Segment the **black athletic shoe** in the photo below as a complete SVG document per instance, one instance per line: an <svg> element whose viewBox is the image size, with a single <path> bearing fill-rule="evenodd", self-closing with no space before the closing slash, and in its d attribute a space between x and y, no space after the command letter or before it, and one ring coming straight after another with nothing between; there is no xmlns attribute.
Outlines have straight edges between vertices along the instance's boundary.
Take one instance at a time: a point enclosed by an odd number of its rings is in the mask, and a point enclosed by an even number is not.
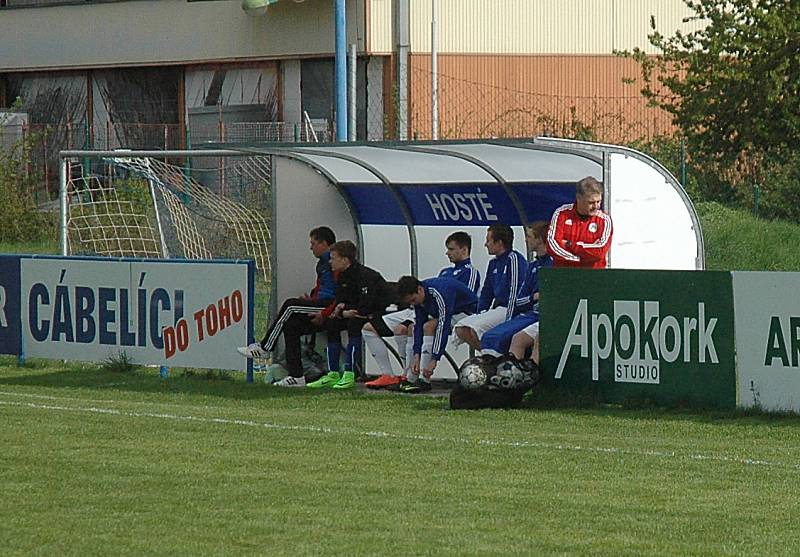
<svg viewBox="0 0 800 557"><path fill-rule="evenodd" d="M432 387L430 383L419 380L416 382L412 382L404 381L400 384L399 391L404 393L413 394L417 394L431 391Z"/></svg>

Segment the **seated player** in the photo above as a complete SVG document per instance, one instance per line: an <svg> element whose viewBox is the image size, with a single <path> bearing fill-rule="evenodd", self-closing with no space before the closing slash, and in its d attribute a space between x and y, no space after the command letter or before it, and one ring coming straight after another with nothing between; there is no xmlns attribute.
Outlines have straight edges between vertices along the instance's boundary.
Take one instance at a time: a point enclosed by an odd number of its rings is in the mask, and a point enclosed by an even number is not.
<svg viewBox="0 0 800 557"><path fill-rule="evenodd" d="M412 345L409 341L415 319L415 312L413 307L384 315L383 320L392 332L403 364L403 372L394 373L390 360L388 349L371 324L367 323L362 332L367 347L377 363L381 374L377 379L366 383L366 387L373 389L394 388L402 382L413 357L411 351ZM437 276L455 279L467 285L476 295L480 287L480 273L472 266L470 257L472 241L468 233L459 231L449 235L445 242L447 257L453 265L442 269Z"/></svg>
<svg viewBox="0 0 800 557"><path fill-rule="evenodd" d="M488 227L485 245L489 254L496 256L489 262L478 304L478 313L465 318L456 325L457 337L475 350L480 350L480 340L487 331L514 316L518 297L527 265L526 258L513 248L513 229L507 225L498 224Z"/></svg>
<svg viewBox="0 0 800 557"><path fill-rule="evenodd" d="M548 223L544 221L538 221L531 224L526 231L527 244L535 255L535 259L528 265L525 279L518 298L516 314L513 318L494 327L485 333L481 339L481 353L498 357L508 353L512 339L516 333L538 322L539 278L539 269L552 266L553 260L547 252L547 243Z"/></svg>
<svg viewBox="0 0 800 557"><path fill-rule="evenodd" d="M284 303L261 341L236 349L244 356L250 358L267 358L275 348L280 335L283 334L286 353L286 371L288 375L273 385L284 387L305 387L305 381L301 357L301 336L321 330L312 318L333 301L335 292L335 281L330 262L330 246L336 242L334 232L324 225L310 230L310 250L318 260L316 266L316 283L310 294L288 299ZM269 378L282 371L276 363L270 369Z"/></svg>
<svg viewBox="0 0 800 557"><path fill-rule="evenodd" d="M357 259L357 248L349 239L333 244L330 249L332 270L338 274L335 301L332 314L325 320L324 325L327 336L327 355L329 372L318 380L306 385L310 388L318 388L349 389L355 386L355 365L359 360L361 345L361 332L364 325L369 322L382 334L391 335L382 319L385 309L391 301L391 294L388 285L380 273L360 263ZM348 333L348 343L345 355L345 364L344 371L340 373L341 333L345 329Z"/></svg>

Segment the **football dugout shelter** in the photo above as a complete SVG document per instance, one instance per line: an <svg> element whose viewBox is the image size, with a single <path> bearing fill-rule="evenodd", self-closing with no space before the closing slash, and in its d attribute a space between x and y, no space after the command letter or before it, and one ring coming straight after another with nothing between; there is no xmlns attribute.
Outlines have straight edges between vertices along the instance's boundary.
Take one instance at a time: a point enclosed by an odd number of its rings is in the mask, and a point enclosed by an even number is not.
<svg viewBox="0 0 800 557"><path fill-rule="evenodd" d="M421 279L431 277L450 264L445 255L445 240L450 233L461 230L472 236L472 264L480 271L483 282L489 257L484 246L487 226L500 223L511 225L514 231L514 248L527 255L524 227L537 220L550 220L555 209L574 200L576 182L589 175L604 183L604 209L613 217L614 233L608 261L610 268L699 270L704 268L704 250L700 224L692 203L677 180L658 162L641 153L624 147L541 137L530 141L436 142L246 148L250 152L271 156L273 199L272 256L273 260L272 305L299 293L298 287L311 280L307 233L313 226L329 225L340 239L353 239L358 246L361 260L392 282L409 273ZM450 379L456 376L454 365L468 358L466 345L455 350L451 341L448 350L450 365L438 365L435 379ZM372 375L376 366L367 353L366 370Z"/></svg>
<svg viewBox="0 0 800 557"><path fill-rule="evenodd" d="M679 183L659 162L627 147L551 138L537 138L530 140L493 140L342 144L253 144L185 151L66 151L61 153L62 253L68 255L68 161L86 157L114 159L116 165L130 167L142 157L225 158L258 161L257 183L268 187L271 221L262 223L256 207L240 206L237 211L249 213L237 235L264 228L247 241L243 257L253 257L269 285L270 315L274 315L282 300L306 292L313 284L314 259L308 248L308 231L316 226L329 225L340 239L351 239L358 245L360 262L379 271L390 282L410 273L422 279L435 276L450 264L445 255L445 238L454 231L465 231L472 236L472 263L481 273L482 282L489 259L484 244L488 225L503 223L514 228L514 248L526 254L525 226L539 220L549 221L555 209L574 200L576 182L589 175L604 183L604 209L614 220L614 236L608 259L610 269L700 270L704 268L703 237L694 207ZM147 159L143 173L165 190L181 190L171 204L185 205L187 174L168 169L159 174L154 171L157 161ZM449 365L438 365L435 379L455 379L456 365L468 357L467 347L449 345ZM366 355L366 373L375 374L375 362ZM185 257L209 258L202 253ZM191 199L202 199L196 192Z"/></svg>

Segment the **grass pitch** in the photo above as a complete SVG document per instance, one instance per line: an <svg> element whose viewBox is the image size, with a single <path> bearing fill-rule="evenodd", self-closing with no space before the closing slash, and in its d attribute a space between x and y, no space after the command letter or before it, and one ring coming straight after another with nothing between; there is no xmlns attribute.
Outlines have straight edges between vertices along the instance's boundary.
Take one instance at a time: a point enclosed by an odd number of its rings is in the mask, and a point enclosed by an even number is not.
<svg viewBox="0 0 800 557"><path fill-rule="evenodd" d="M796 517L800 508L800 418L602 408L567 408L540 395L516 410L448 411L446 399L382 394L295 391L245 384L242 376L200 372L160 379L154 370L121 373L109 367L41 362L19 369L12 358L0 356L0 553L4 555L602 555L796 555L800 542ZM705 233L708 269L800 270L799 226L751 219L746 213L711 204L697 204ZM56 244L0 245L5 253L57 253Z"/></svg>
<svg viewBox="0 0 800 557"><path fill-rule="evenodd" d="M445 399L359 392L314 392L245 384L241 376L176 374L164 380L148 369L125 373L89 365L41 363L18 369L8 357L0 362L0 467L3 476L0 539L3 554L130 555L405 555L438 554L711 555L796 554L799 538L795 519L800 509L800 419L599 407L567 410L537 397L518 410L449 411Z"/></svg>

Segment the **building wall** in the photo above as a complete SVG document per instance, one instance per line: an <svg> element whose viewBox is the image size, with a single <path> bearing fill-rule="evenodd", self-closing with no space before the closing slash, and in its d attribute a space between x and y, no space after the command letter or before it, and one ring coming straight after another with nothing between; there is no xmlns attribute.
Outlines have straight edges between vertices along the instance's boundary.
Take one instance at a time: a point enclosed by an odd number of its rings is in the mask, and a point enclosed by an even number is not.
<svg viewBox="0 0 800 557"><path fill-rule="evenodd" d="M438 56L439 138L500 137L528 137L538 135L593 138L608 142L624 142L672 132L669 114L649 106L639 92L640 86L623 82L625 78L638 76L638 66L631 61L611 55L536 55L532 56L445 54ZM430 121L431 73L429 54L415 54L410 59L410 136L422 139L431 137Z"/></svg>
<svg viewBox="0 0 800 557"><path fill-rule="evenodd" d="M272 59L312 56L331 56L334 50L334 15L331 0L307 0L302 3L283 1L271 6L265 17L251 17L242 10L239 1L191 2L184 0L142 0L138 1L0 10L0 71L24 71L40 69L156 65L235 60ZM358 43L361 51L364 46L364 0L347 0L348 43Z"/></svg>
<svg viewBox="0 0 800 557"><path fill-rule="evenodd" d="M646 37L651 13L664 33L697 27L681 21L688 13L682 0L438 0L440 116L442 137L467 137L499 135L570 134L587 126L603 130L602 140L644 137L670 130L667 116L645 106L636 86L622 84L622 78L637 76L633 64L612 55L614 50L637 46L648 49ZM331 59L333 54L333 0L281 1L270 7L266 17L252 18L241 10L239 0L191 3L184 0L141 0L125 2L0 10L0 74L19 76L21 71L50 76L50 70L134 67L170 65L189 71L198 64L214 64L221 72L232 62L259 64L266 60ZM347 0L348 43L358 43L360 54L378 55L383 63L382 102L369 102L366 117L371 137L378 137L386 122L394 122L397 104L409 93L409 115L404 120L412 138L430 135L430 28L431 0L409 0L411 57L408 89L396 90L395 9L401 0ZM279 83L277 102L286 118L294 122L301 107L294 105ZM378 73L372 72L369 79L367 97L374 98ZM0 87L0 97L6 96L7 87Z"/></svg>
<svg viewBox="0 0 800 557"><path fill-rule="evenodd" d="M682 20L692 14L681 0L471 0L437 0L439 119L439 137L519 137L542 135L592 138L612 142L625 142L674 132L669 114L650 107L640 93L641 84L624 83L625 78L639 78L638 65L613 53L637 47L654 55L648 40L652 15L660 32L670 35L679 29L685 32L700 28L701 22ZM409 133L411 137L431 138L431 66L430 61L432 0L409 0L410 18ZM370 14L378 6L385 11L392 0L371 0Z"/></svg>
<svg viewBox="0 0 800 557"><path fill-rule="evenodd" d="M366 4L366 15L367 47L370 53L379 54L390 54L393 50L394 46L393 35L393 20L394 16L393 3L396 0L365 0Z"/></svg>
<svg viewBox="0 0 800 557"><path fill-rule="evenodd" d="M629 49L637 46L651 53L656 53L647 42L651 15L655 17L658 29L663 33L672 34L677 28L685 31L697 28L698 22L683 23L682 19L691 13L681 0L438 0L437 9L438 33L438 52L447 53L516 54L611 54L614 50ZM412 53L430 52L431 0L410 0L410 32ZM374 6L387 4L392 0L371 0Z"/></svg>

